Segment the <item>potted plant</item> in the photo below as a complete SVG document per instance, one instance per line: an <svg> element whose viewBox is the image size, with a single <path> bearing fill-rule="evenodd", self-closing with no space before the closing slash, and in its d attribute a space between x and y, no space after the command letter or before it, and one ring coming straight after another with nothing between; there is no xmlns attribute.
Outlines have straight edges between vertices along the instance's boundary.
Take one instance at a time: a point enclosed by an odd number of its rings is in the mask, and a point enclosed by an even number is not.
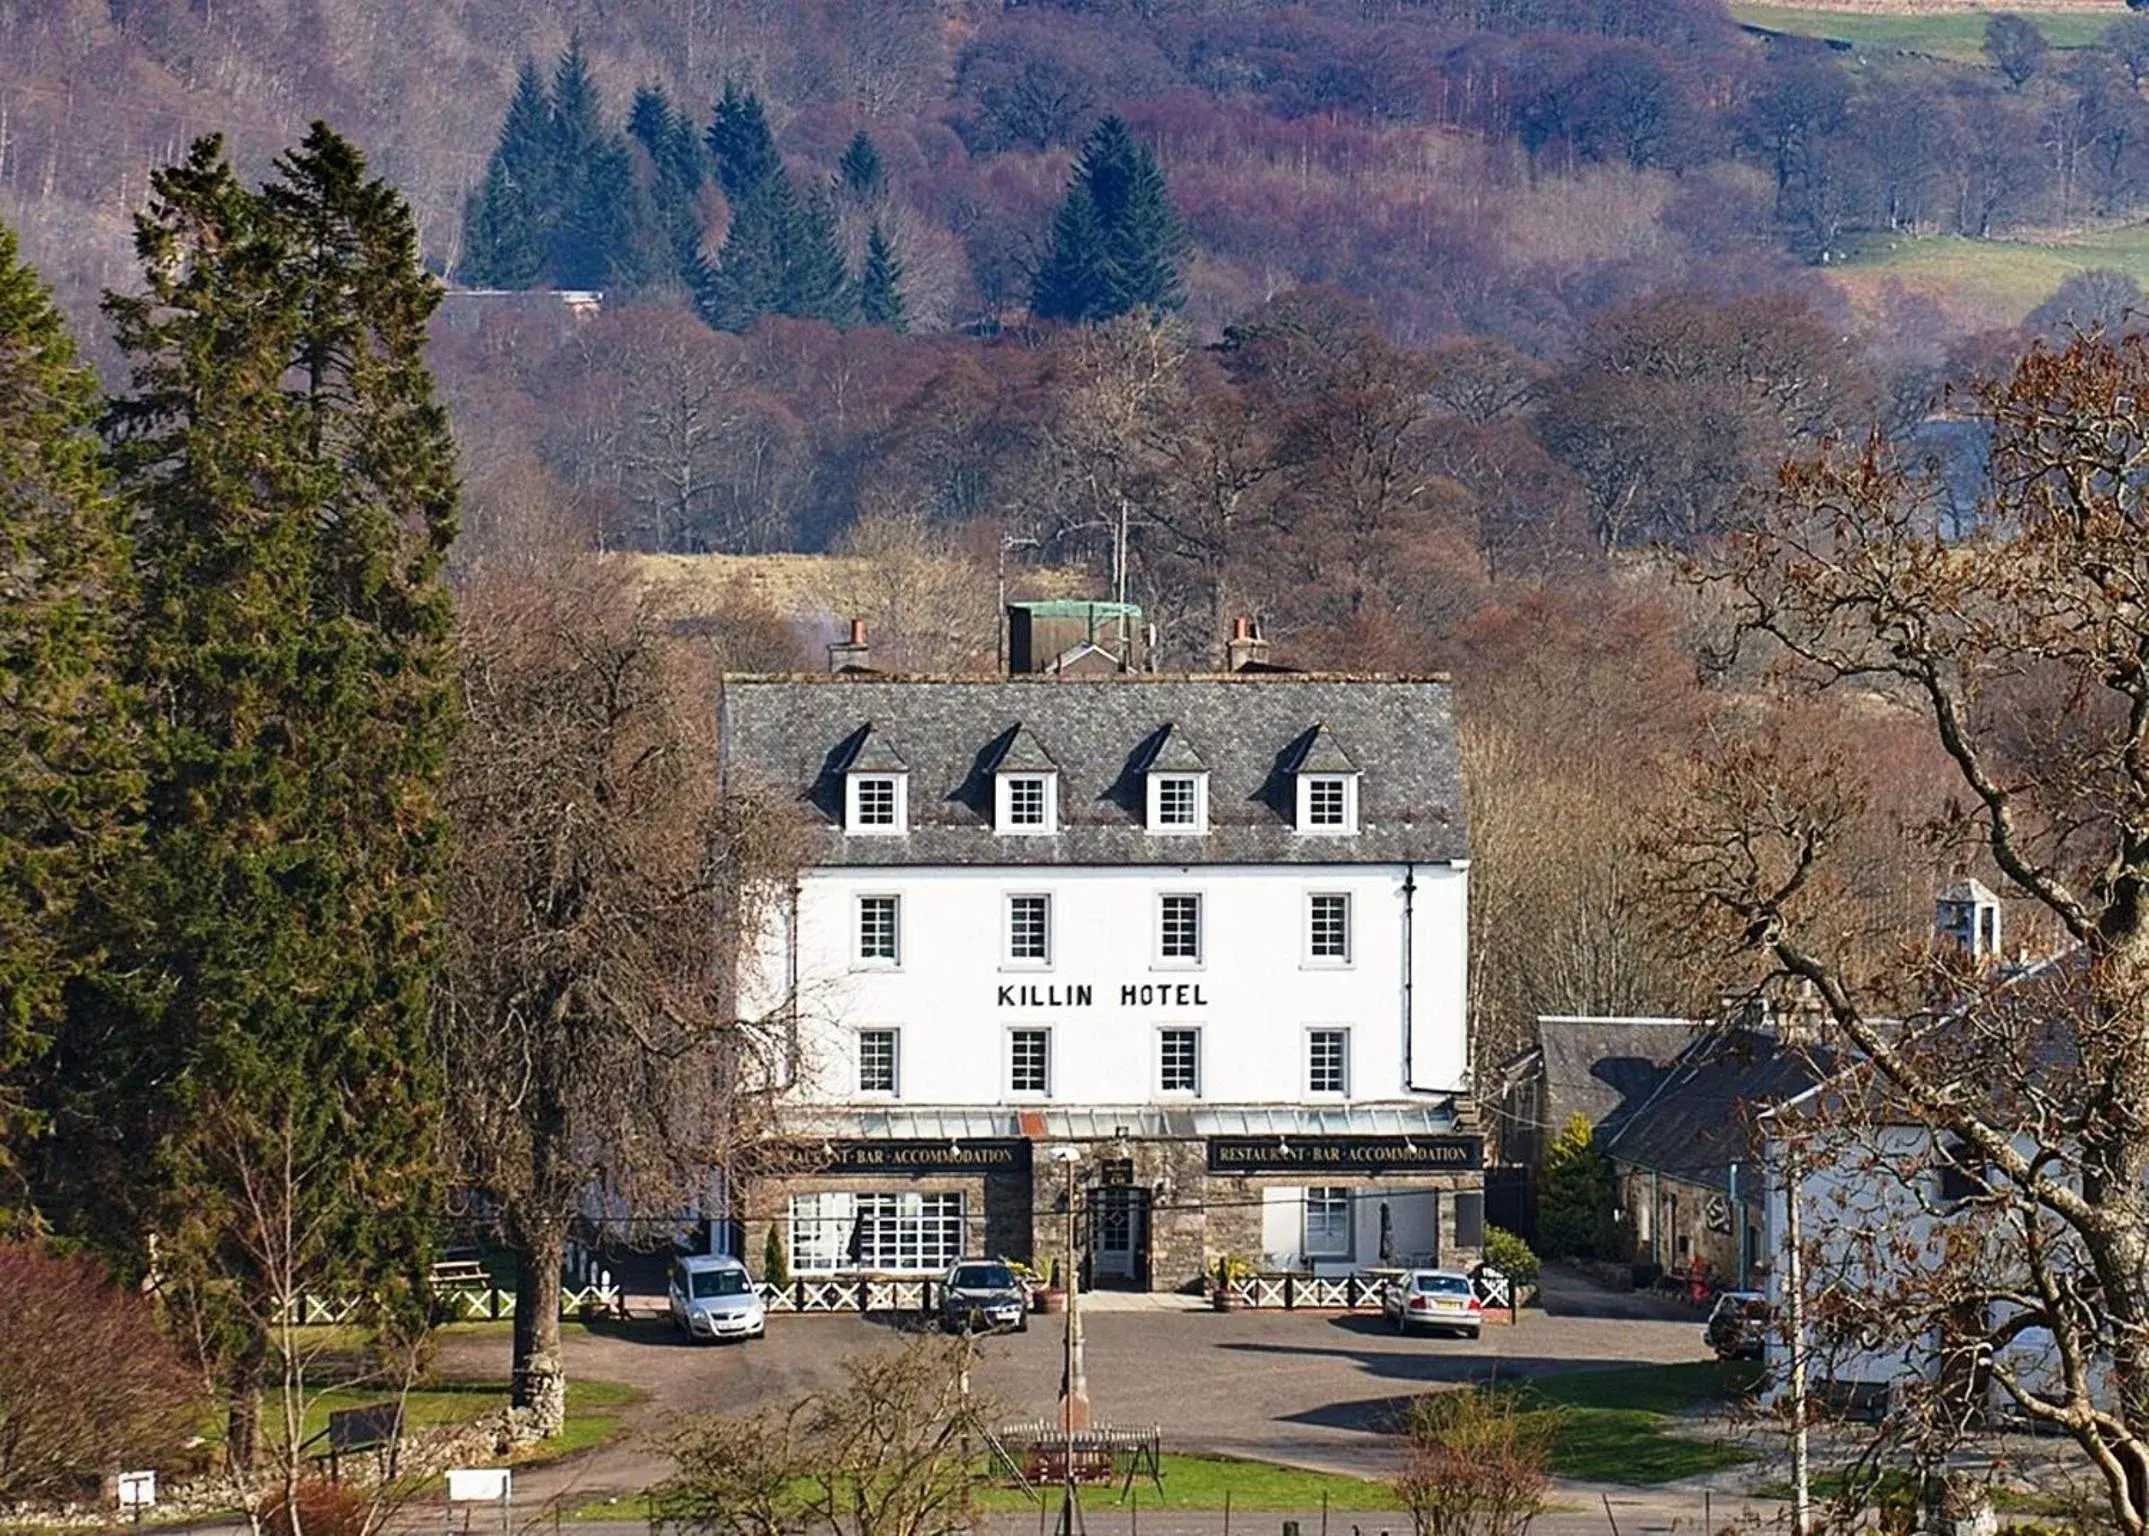
<svg viewBox="0 0 2149 1536"><path fill-rule="evenodd" d="M1007 1267L1024 1290L1029 1310L1042 1311L1045 1282L1035 1269L1023 1261L1002 1258L1002 1263Z"/></svg>
<svg viewBox="0 0 2149 1536"><path fill-rule="evenodd" d="M1067 1302L1061 1260L1054 1259L1051 1266L1049 1283L1040 1294L1040 1310L1047 1315L1057 1315L1065 1312Z"/></svg>
<svg viewBox="0 0 2149 1536"><path fill-rule="evenodd" d="M1237 1284L1253 1272L1249 1261L1237 1255L1226 1254L1216 1260L1214 1285L1211 1292L1212 1307L1218 1311L1236 1310L1240 1305Z"/></svg>

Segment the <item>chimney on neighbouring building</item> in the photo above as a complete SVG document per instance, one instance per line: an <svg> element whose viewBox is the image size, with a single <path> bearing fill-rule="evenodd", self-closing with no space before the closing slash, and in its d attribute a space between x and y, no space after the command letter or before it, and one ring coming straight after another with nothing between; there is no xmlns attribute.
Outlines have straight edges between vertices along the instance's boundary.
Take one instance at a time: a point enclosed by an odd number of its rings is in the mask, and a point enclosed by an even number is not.
<svg viewBox="0 0 2149 1536"><path fill-rule="evenodd" d="M828 645L829 671L836 674L852 671L870 670L870 655L865 620L855 617L850 620L848 641Z"/></svg>
<svg viewBox="0 0 2149 1536"><path fill-rule="evenodd" d="M2001 959L2001 903L1996 894L1973 878L1963 878L1951 885L1938 896L1935 906L1935 929L1940 939L1955 945L1969 958L1983 964Z"/></svg>
<svg viewBox="0 0 2149 1536"><path fill-rule="evenodd" d="M1241 614L1234 619L1232 635L1227 647L1227 671L1237 672L1264 665L1268 662L1269 643L1260 636L1255 620L1250 616Z"/></svg>

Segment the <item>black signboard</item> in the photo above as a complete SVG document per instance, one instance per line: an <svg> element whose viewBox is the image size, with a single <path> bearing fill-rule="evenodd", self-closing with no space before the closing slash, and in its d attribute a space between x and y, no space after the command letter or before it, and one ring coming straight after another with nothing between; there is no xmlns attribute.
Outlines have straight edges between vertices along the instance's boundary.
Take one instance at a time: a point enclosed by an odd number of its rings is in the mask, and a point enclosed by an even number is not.
<svg viewBox="0 0 2149 1536"><path fill-rule="evenodd" d="M1211 1173L1357 1173L1478 1171L1482 1166L1482 1139L1475 1136L1406 1137L1402 1136L1340 1136L1309 1138L1274 1136L1212 1138L1208 1143L1207 1166Z"/></svg>
<svg viewBox="0 0 2149 1536"><path fill-rule="evenodd" d="M1025 1139L885 1140L836 1141L820 1164L824 1171L835 1173L956 1173L1027 1172L1030 1166L1030 1143Z"/></svg>
<svg viewBox="0 0 2149 1536"><path fill-rule="evenodd" d="M1101 1160L1099 1164L1099 1183L1107 1187L1131 1187L1134 1182L1134 1164L1131 1158Z"/></svg>

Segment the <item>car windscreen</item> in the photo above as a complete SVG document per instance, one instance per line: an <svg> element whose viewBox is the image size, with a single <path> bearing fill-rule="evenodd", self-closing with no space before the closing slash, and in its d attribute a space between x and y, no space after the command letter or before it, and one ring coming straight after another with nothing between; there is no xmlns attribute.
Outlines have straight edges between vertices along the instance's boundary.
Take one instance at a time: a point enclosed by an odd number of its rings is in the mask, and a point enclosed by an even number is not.
<svg viewBox="0 0 2149 1536"><path fill-rule="evenodd" d="M706 1299L745 1294L749 1288L746 1274L737 1270L725 1269L695 1272L691 1276L691 1294L694 1299Z"/></svg>
<svg viewBox="0 0 2149 1536"><path fill-rule="evenodd" d="M958 1289L975 1290L1002 1290L1015 1288L1015 1281L1011 1270L1001 1265L966 1265L957 1267L952 1284Z"/></svg>
<svg viewBox="0 0 2149 1536"><path fill-rule="evenodd" d="M1457 1276L1434 1274L1421 1274L1416 1277L1416 1288L1422 1292L1445 1295L1467 1296L1471 1294L1471 1286L1467 1279Z"/></svg>

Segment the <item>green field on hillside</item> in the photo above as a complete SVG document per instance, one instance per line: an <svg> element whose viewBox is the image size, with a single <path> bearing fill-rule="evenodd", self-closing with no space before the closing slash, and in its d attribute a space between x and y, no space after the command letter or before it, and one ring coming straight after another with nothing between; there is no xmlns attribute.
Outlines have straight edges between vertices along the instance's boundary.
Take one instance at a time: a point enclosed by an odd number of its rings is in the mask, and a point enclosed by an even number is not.
<svg viewBox="0 0 2149 1536"><path fill-rule="evenodd" d="M1963 61L1984 62L1983 41L1988 10L1974 9L1942 13L1895 14L1811 9L1735 0L1727 7L1736 20L1772 30L1848 42L1860 51L1906 51ZM2119 13L2098 11L2034 14L2032 18L2054 48L2084 47L2096 42Z"/></svg>
<svg viewBox="0 0 2149 1536"><path fill-rule="evenodd" d="M2018 321L2075 272L2103 266L2123 270L2149 289L2149 225L2128 225L2099 230L2050 244L1940 236L1871 241L1844 266L1830 269L1853 279L1896 277L1911 289L1976 307L1997 322Z"/></svg>

